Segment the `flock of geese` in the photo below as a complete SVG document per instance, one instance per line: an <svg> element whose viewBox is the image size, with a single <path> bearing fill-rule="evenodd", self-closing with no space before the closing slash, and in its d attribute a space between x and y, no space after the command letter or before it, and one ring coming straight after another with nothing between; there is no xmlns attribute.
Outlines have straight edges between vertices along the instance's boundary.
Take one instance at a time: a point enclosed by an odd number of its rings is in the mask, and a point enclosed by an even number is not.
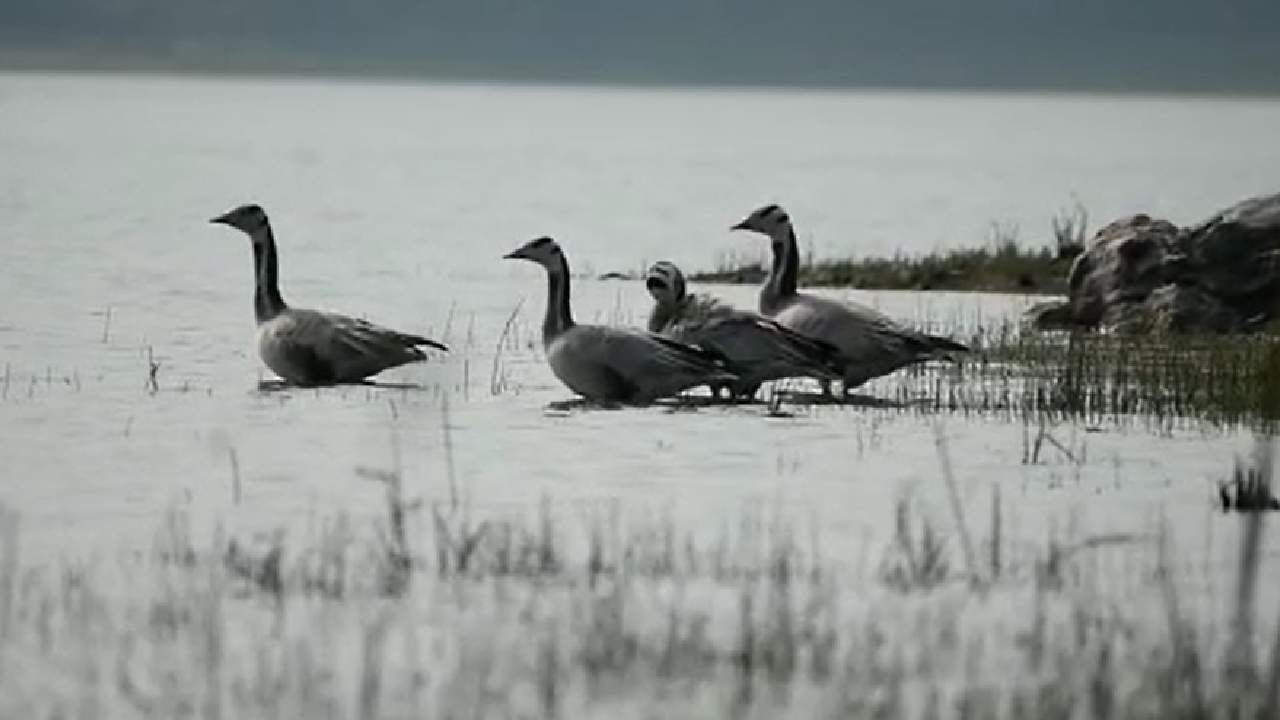
<svg viewBox="0 0 1280 720"><path fill-rule="evenodd" d="M503 257L537 263L546 270L548 295L541 335L547 361L559 380L587 401L643 405L700 386L708 386L716 397L752 398L763 383L796 376L820 380L825 394L848 393L869 380L918 361L950 358L968 348L947 338L917 332L868 307L797 292L798 248L792 221L778 204L762 206L731 228L767 236L772 246L772 269L761 290L758 313L739 309L706 295L688 293L682 272L670 262L657 262L646 272L646 288L655 301L647 329L575 323L571 312L569 264L561 247L549 237L534 239ZM338 314L291 307L279 293L277 248L268 217L260 205L239 206L211 220L245 232L252 241L255 277L254 311L258 328L257 343L262 361L287 384L306 387L362 382L384 370L428 358L428 349L448 351L441 342Z"/></svg>

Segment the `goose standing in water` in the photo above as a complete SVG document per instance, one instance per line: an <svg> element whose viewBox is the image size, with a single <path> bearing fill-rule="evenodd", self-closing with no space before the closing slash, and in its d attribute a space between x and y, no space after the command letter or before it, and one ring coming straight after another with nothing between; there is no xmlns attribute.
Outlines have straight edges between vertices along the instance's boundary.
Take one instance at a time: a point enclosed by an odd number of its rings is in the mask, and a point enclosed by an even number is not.
<svg viewBox="0 0 1280 720"><path fill-rule="evenodd" d="M902 326L874 309L854 303L847 304L821 297L797 292L799 261L797 242L793 226L788 215L780 206L774 204L759 208L730 229L751 231L765 235L771 239L773 259L771 271L760 292L760 311L790 329L838 347L843 368L843 390L847 392L870 380L911 364L931 359L948 359L952 353L969 351L966 346L946 338L921 333Z"/></svg>
<svg viewBox="0 0 1280 720"><path fill-rule="evenodd" d="M503 258L528 260L541 265L547 273L548 293L546 312L542 330L543 346L553 373L570 389L590 401L643 405L699 385L726 385L737 380L711 352L640 330L575 323L571 315L569 266L561 248L548 236L528 242Z"/></svg>
<svg viewBox="0 0 1280 720"><path fill-rule="evenodd" d="M734 397L752 397L763 382L790 377L810 377L831 382L841 378L837 349L829 344L806 337L758 314L737 309L708 295L687 293L685 279L678 267L666 260L651 265L646 275L646 287L655 302L648 324L649 330L682 342L697 345L723 357L740 379L729 389Z"/></svg>
<svg viewBox="0 0 1280 720"><path fill-rule="evenodd" d="M210 220L238 229L250 237L254 254L255 276L254 310L258 329L257 342L260 355L265 364L287 383L300 386L316 386L359 382L386 369L426 359L425 347L448 351L445 345L425 337L397 332L368 322L341 315L289 307L279 292L277 249L267 215L260 206L248 203Z"/></svg>

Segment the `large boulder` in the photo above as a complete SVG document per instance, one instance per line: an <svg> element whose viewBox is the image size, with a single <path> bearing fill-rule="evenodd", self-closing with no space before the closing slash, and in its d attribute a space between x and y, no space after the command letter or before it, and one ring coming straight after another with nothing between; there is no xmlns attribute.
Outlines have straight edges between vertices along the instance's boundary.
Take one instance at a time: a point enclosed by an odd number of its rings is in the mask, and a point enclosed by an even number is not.
<svg viewBox="0 0 1280 720"><path fill-rule="evenodd" d="M1069 298L1066 303L1038 305L1027 318L1036 326L1104 328L1127 332L1225 332L1251 328L1275 316L1280 298L1280 194L1246 200L1191 228L1181 229L1167 221L1139 215L1122 218L1101 229L1074 263L1068 278Z"/></svg>
<svg viewBox="0 0 1280 720"><path fill-rule="evenodd" d="M1269 317L1275 312L1280 282L1280 264L1277 260L1280 249L1280 194L1246 200L1217 214L1198 226L1188 229L1184 241L1188 249L1188 268L1200 286L1238 311L1245 321L1261 316Z"/></svg>
<svg viewBox="0 0 1280 720"><path fill-rule="evenodd" d="M1226 332L1242 329L1243 324L1236 312L1217 297L1196 286L1168 283L1157 288L1140 303L1121 303L1108 308L1101 321L1101 326L1127 333L1159 333Z"/></svg>
<svg viewBox="0 0 1280 720"><path fill-rule="evenodd" d="M1073 321L1080 325L1097 326L1109 312L1115 312L1116 307L1142 303L1151 292L1168 281L1168 266L1171 261L1178 262L1183 257L1178 244L1179 229L1168 221L1155 219L1140 214L1115 221L1098 232L1086 252L1077 257L1068 276L1068 285Z"/></svg>

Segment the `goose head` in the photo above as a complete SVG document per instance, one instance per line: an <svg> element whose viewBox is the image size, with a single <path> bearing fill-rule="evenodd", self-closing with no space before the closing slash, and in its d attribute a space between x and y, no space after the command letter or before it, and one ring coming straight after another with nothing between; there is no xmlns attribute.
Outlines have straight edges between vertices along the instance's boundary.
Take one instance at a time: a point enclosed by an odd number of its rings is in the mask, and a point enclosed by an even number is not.
<svg viewBox="0 0 1280 720"><path fill-rule="evenodd" d="M646 289L659 305L673 305L679 302L686 294L686 284L683 274L673 263L666 261L655 262L648 270L645 279Z"/></svg>
<svg viewBox="0 0 1280 720"><path fill-rule="evenodd" d="M251 236L256 236L258 232L268 225L268 218L262 207L256 204L245 204L232 209L223 214L211 219L210 223L224 224L237 229Z"/></svg>
<svg viewBox="0 0 1280 720"><path fill-rule="evenodd" d="M730 230L743 230L762 234L771 238L775 244L788 237L790 229L790 217L781 206L776 204L769 204L754 211L740 222L732 226Z"/></svg>
<svg viewBox="0 0 1280 720"><path fill-rule="evenodd" d="M557 270L563 258L563 252L558 244L552 238L544 236L530 241L503 256L504 259L520 259L534 262L550 270Z"/></svg>

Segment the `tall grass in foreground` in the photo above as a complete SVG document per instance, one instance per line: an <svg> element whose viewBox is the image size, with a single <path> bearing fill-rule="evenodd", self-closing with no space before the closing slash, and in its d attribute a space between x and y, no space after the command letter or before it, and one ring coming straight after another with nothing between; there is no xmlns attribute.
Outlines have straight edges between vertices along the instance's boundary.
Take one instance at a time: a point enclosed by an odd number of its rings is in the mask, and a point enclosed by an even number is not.
<svg viewBox="0 0 1280 720"><path fill-rule="evenodd" d="M1280 641L1256 622L1255 595L1262 569L1263 513L1221 515L1225 522L1243 522L1234 604L1224 617L1184 588L1187 571L1170 534L1074 537L1050 533L1037 545L1002 537L1004 506L995 494L989 523L955 514L956 525L978 531L957 563L957 529L933 521L904 496L893 538L869 549L870 565L823 556L819 544L780 519L745 513L716 533L677 527L669 517L629 518L615 505L574 520L554 514L548 503L525 513L473 519L463 504L417 509L402 497L396 474L364 471L387 489L387 511L372 539L344 515L323 522L306 538L290 539L283 531L254 540L195 540L184 512L169 513L149 554L108 563L96 558L30 567L21 560L18 517L0 513L0 717L320 718L493 717L1276 718ZM1256 466L1270 483L1269 451Z"/></svg>

